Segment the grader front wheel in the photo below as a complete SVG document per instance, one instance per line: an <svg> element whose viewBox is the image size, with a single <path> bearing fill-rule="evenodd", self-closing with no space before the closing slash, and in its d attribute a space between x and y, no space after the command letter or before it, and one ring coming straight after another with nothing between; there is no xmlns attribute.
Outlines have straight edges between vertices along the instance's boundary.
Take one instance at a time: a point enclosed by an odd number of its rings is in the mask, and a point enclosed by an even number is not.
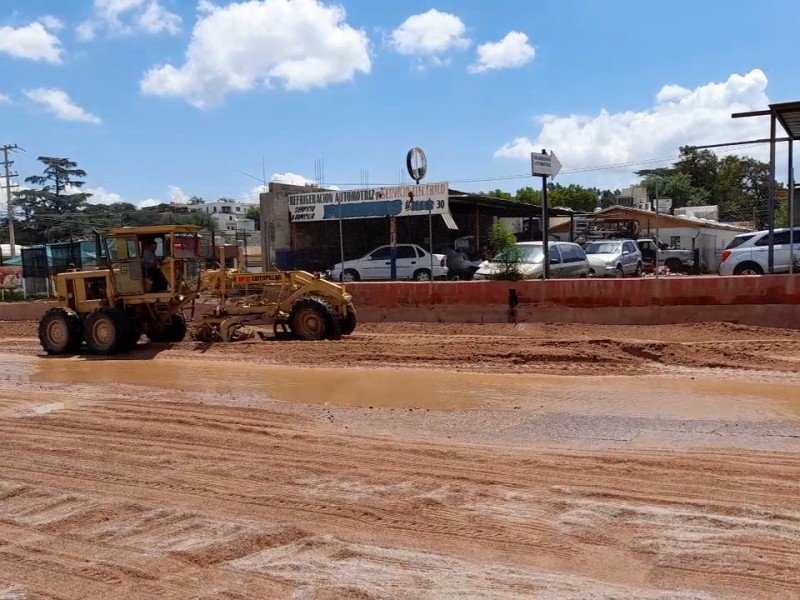
<svg viewBox="0 0 800 600"><path fill-rule="evenodd" d="M357 323L356 313L355 308L352 303L348 303L346 309L346 317L340 320L340 324L341 334L345 336L352 334L356 327Z"/></svg>
<svg viewBox="0 0 800 600"><path fill-rule="evenodd" d="M128 343L132 336L130 325L125 314L119 309L104 307L92 312L86 319L84 323L84 338L91 351L101 355L111 355L125 350Z"/></svg>
<svg viewBox="0 0 800 600"><path fill-rule="evenodd" d="M289 321L291 330L296 338L305 341L315 341L327 339L339 339L342 334L339 318L332 306L322 298L316 297L308 297L298 300L292 308Z"/></svg>

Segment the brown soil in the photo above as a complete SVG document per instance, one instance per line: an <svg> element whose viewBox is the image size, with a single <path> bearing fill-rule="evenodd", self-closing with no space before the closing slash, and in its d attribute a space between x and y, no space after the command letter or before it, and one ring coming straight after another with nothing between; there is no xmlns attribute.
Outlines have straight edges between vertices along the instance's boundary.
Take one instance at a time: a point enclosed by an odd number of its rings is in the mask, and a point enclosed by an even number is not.
<svg viewBox="0 0 800 600"><path fill-rule="evenodd" d="M301 342L249 340L232 344L203 344L189 341L168 346L150 346L147 351L166 357L200 357L274 364L343 367L417 367L484 372L543 373L597 375L651 373L673 367L797 371L800 357L800 331L754 327L724 323L657 326L616 326L561 324L490 324L369 323L360 325L355 335L340 341L310 344ZM0 322L0 338L11 351L31 354L40 352L34 322Z"/></svg>
<svg viewBox="0 0 800 600"><path fill-rule="evenodd" d="M723 324L650 327L377 324L361 326L355 335L338 343L249 342L227 345L144 346L114 361L92 357L47 358L40 356L33 323L0 323L0 598L114 599L375 598L800 598L800 410L800 333Z"/></svg>

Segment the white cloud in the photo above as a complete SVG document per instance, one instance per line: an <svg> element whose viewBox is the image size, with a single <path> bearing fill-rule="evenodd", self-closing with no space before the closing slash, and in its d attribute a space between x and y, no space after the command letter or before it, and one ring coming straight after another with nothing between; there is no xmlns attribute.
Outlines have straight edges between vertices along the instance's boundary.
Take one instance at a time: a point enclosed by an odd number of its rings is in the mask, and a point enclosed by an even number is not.
<svg viewBox="0 0 800 600"><path fill-rule="evenodd" d="M63 120L85 122L99 124L102 122L100 118L88 112L84 109L73 102L67 93L60 89L56 88L38 88L31 90L26 90L25 94L29 99L45 108L49 112L53 114L58 118Z"/></svg>
<svg viewBox="0 0 800 600"><path fill-rule="evenodd" d="M183 189L177 186L171 186L168 186L168 191L171 203L182 204L188 204L190 197Z"/></svg>
<svg viewBox="0 0 800 600"><path fill-rule="evenodd" d="M205 0L199 4L199 16L186 52L184 64L177 67L169 64L154 67L145 74L140 84L142 93L158 96L183 98L195 107L202 108L220 104L227 92L251 90L258 85L270 86L279 83L289 90L305 90L351 80L358 73L369 73L372 67L367 33L348 25L343 7L336 5L328 5L320 0L253 0L231 3L221 8Z"/></svg>
<svg viewBox="0 0 800 600"><path fill-rule="evenodd" d="M317 185L317 182L302 175L289 172L284 173L276 173L271 176L270 181L273 182L298 186ZM334 190L340 190L339 186L324 184L325 189Z"/></svg>
<svg viewBox="0 0 800 600"><path fill-rule="evenodd" d="M94 12L92 18L79 24L76 29L79 39L86 41L92 40L98 32L104 31L111 35L128 35L139 32L154 34L165 32L175 36L180 30L182 21L179 16L166 10L158 0L94 0Z"/></svg>
<svg viewBox="0 0 800 600"><path fill-rule="evenodd" d="M280 183L299 186L310 185L315 185L316 182L304 176L290 172L284 173L276 173L271 176L270 181Z"/></svg>
<svg viewBox="0 0 800 600"><path fill-rule="evenodd" d="M180 31L181 22L181 18L177 15L166 10L157 2L150 2L148 6L138 19L138 24L141 29L148 33L155 34L163 32L167 32L173 35Z"/></svg>
<svg viewBox="0 0 800 600"><path fill-rule="evenodd" d="M176 186L167 186L167 193L170 200L151 198L137 201L123 198L120 194L106 190L103 186L96 187L85 187L81 190L75 189L70 190L70 193L76 193L80 191L86 192L92 194L87 203L94 204L108 205L116 203L129 203L141 208L151 207L172 202L188 202L189 196L180 188Z"/></svg>
<svg viewBox="0 0 800 600"><path fill-rule="evenodd" d="M400 54L411 56L427 56L432 58L435 63L441 63L441 55L452 49L464 49L470 45L470 41L465 37L466 27L458 16L432 9L424 13L410 16L397 28L390 34L388 42L391 47Z"/></svg>
<svg viewBox="0 0 800 600"><path fill-rule="evenodd" d="M6 94L2 93L0 93L0 104L9 104L13 103L11 97Z"/></svg>
<svg viewBox="0 0 800 600"><path fill-rule="evenodd" d="M16 28L8 26L0 27L0 53L4 53L16 58L20 58L57 64L61 63L62 49L60 39L50 31L60 29L61 23L57 18L46 16L27 25Z"/></svg>
<svg viewBox="0 0 800 600"><path fill-rule="evenodd" d="M761 70L755 69L743 75L733 74L726 81L709 83L691 90L675 85L666 85L658 93L653 107L642 110L611 113L604 109L595 116L572 115L568 116L547 115L539 118L541 129L537 138L519 137L504 145L495 152L494 157L530 161L530 152L544 148L553 150L567 169L615 165L656 158L676 157L681 146L754 139L768 137L768 124L763 118L731 119L731 113L763 109L770 103L766 91L768 80ZM764 159L764 147L753 147L736 151ZM621 170L628 173L649 166L639 165ZM606 177L602 172L586 176L597 180ZM619 178L619 170L612 176Z"/></svg>
<svg viewBox="0 0 800 600"><path fill-rule="evenodd" d="M92 196L86 201L91 204L108 205L121 202L125 202L119 194L107 191L104 187L88 188L84 187L84 188L70 193L76 193L80 191L92 194Z"/></svg>
<svg viewBox="0 0 800 600"><path fill-rule="evenodd" d="M58 18L54 16L48 15L39 18L38 21L40 23L47 29L57 31L63 29L63 25L62 21Z"/></svg>
<svg viewBox="0 0 800 600"><path fill-rule="evenodd" d="M472 73L479 73L491 70L516 68L520 67L534 59L536 50L529 44L528 37L524 32L510 31L502 40L494 43L490 42L479 45L477 49L477 60L467 69Z"/></svg>
<svg viewBox="0 0 800 600"><path fill-rule="evenodd" d="M264 185L259 185L242 194L240 201L247 203L258 204L260 199L260 194L264 192Z"/></svg>

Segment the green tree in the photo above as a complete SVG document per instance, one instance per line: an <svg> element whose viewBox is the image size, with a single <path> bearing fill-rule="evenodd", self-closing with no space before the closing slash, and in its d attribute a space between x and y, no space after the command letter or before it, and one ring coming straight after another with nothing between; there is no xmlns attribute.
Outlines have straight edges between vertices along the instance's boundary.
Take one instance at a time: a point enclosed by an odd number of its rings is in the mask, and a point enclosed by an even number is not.
<svg viewBox="0 0 800 600"><path fill-rule="evenodd" d="M680 152L681 156L674 166L675 173L688 175L690 180L691 185L695 188L702 189L713 193L717 182L717 175L719 168L719 158L711 151L707 149L699 151L695 148L691 147L681 147Z"/></svg>
<svg viewBox="0 0 800 600"><path fill-rule="evenodd" d="M716 189L717 201L720 207L720 220L737 221L755 221L758 228L766 228L768 221L768 203L770 176L768 164L752 158L743 158L735 156L726 156L721 160L717 177ZM782 188L783 184L777 183L776 187Z"/></svg>
<svg viewBox="0 0 800 600"><path fill-rule="evenodd" d="M548 204L553 207L565 207L580 212L592 212L597 207L599 199L597 192L579 185L571 184L565 187L558 184L549 184L549 191Z"/></svg>
<svg viewBox="0 0 800 600"><path fill-rule="evenodd" d="M491 279L516 281L522 278L519 268L519 264L521 260L521 255L516 236L497 218L492 225L489 234L489 241L490 247L497 257L500 268L497 273L491 275Z"/></svg>
<svg viewBox="0 0 800 600"><path fill-rule="evenodd" d="M191 205L195 205L204 204L205 200L201 197L194 195L189 198L189 200L188 204Z"/></svg>
<svg viewBox="0 0 800 600"><path fill-rule="evenodd" d="M517 190L515 198L518 202L527 203L525 204L541 205L542 199L542 191L529 186L527 186Z"/></svg>
<svg viewBox="0 0 800 600"><path fill-rule="evenodd" d="M490 197L498 198L508 200L512 200L513 196L511 193L498 189L493 190L488 192L479 192L479 195Z"/></svg>
<svg viewBox="0 0 800 600"><path fill-rule="evenodd" d="M665 175L649 174L640 183L647 188L651 200L655 199L656 187L661 198L672 198L673 209L689 206L701 206L708 203L713 193L709 190L694 187L691 183L691 177L683 172Z"/></svg>
<svg viewBox="0 0 800 600"><path fill-rule="evenodd" d="M247 209L244 215L244 219L249 219L254 221L256 230L260 230L261 224L260 205L250 205Z"/></svg>
<svg viewBox="0 0 800 600"><path fill-rule="evenodd" d="M620 195L620 190L616 190L612 192L611 190L603 190L600 195L599 205L603 208L607 208L618 204L618 199Z"/></svg>
<svg viewBox="0 0 800 600"><path fill-rule="evenodd" d="M69 216L81 211L92 194L80 191L85 184L86 171L78 168L77 163L66 158L41 156L36 159L44 165L43 174L27 177L24 182L37 187L15 193L15 204L24 214L23 228L30 230L34 237L56 239L80 233L85 227L80 224L79 220Z"/></svg>

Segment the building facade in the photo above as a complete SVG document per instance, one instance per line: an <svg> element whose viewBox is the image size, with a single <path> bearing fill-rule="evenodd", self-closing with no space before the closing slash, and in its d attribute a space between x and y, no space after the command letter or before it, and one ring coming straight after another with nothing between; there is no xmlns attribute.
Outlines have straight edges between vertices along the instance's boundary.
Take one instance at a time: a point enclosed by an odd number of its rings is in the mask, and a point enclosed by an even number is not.
<svg viewBox="0 0 800 600"><path fill-rule="evenodd" d="M189 207L191 211L198 212L202 212L209 215L214 218L217 224L217 229L222 232L231 232L240 231L251 232L255 231L255 221L245 218L246 213L251 204L240 202L230 199L219 199L221 200L207 202Z"/></svg>

